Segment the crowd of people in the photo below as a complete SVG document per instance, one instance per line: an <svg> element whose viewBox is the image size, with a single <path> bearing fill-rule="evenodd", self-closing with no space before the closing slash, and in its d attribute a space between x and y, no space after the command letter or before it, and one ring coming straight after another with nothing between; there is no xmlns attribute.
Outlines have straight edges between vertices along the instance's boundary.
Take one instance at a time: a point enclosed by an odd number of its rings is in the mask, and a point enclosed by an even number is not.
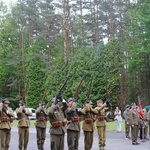
<svg viewBox="0 0 150 150"><path fill-rule="evenodd" d="M121 122L123 117L125 121L125 135L126 139L131 139L132 141L132 145L137 145L141 144L137 142L138 137L139 138L141 142L145 142L145 141L149 140L150 136L150 110L149 106L144 106L146 107L142 108L141 105L138 105L135 103L130 104L132 105L127 104L125 107L125 112L124 110L123 115L121 111L117 106L114 113L115 117L114 119L115 119L117 126L117 132L121 132Z"/></svg>
<svg viewBox="0 0 150 150"><path fill-rule="evenodd" d="M51 100L51 105L47 110L43 101L39 102L39 106L36 110L36 121L35 125L36 129L36 133L37 149L40 150L44 150L44 144L46 136L46 132L47 122L48 120L50 123L50 131L49 129L50 137L50 150L64 150L64 137L67 132L67 140L68 150L78 150L81 127L80 124L82 120L82 127L84 135L84 150L91 150L93 142L93 134L95 126L96 125L98 136L99 145L98 146L100 150L104 150L106 143L106 117L105 113L110 107L110 99L106 100L104 104L102 100L97 100L97 107L93 109L93 103L89 100L86 101L83 108L78 109L75 98L69 98L67 101L61 97L63 95L59 95ZM9 145L11 138L11 123L13 119L14 115L12 110L9 106L10 102L6 99L3 99L0 105L0 150L9 150ZM18 117L18 137L19 135L18 148L20 150L27 150L29 137L29 121L28 117L33 114L26 108L24 100L19 101L19 107L15 109Z"/></svg>
<svg viewBox="0 0 150 150"><path fill-rule="evenodd" d="M82 128L84 135L84 150L92 150L94 128L97 127L98 139L98 144L99 150L104 150L106 143L106 111L110 110L111 104L110 106L110 101L108 98L104 103L101 99L97 101L97 105L94 109L92 101L88 100L84 104L83 108L78 108L76 102L76 98L70 98L66 101L62 96L63 95L59 95L51 100L51 106L46 109L44 101L41 101L38 108L36 110L36 121L35 125L36 129L36 133L37 149L40 150L44 150L44 145L46 136L46 132L47 122L48 120L50 123L50 131L49 129L50 137L50 150L64 150L64 137L67 132L67 140L68 150L78 150L81 127L81 120L82 122ZM122 116L125 120L125 135L127 139L130 139L130 133L131 135L132 145L136 145L140 144L137 142L138 135L142 142L147 141L149 131L148 131L150 123L150 109L149 112L146 106L143 110L141 115L139 112L137 106L134 102L130 105L125 105L126 109L123 113L123 117L121 110L117 106L114 113L117 126L117 132L121 132L122 128L121 127ZM14 115L12 110L9 106L10 101L9 103L8 99L4 99L0 105L0 145L1 150L9 150L9 145L11 138L11 124L13 120ZM18 108L16 108L16 112L18 117L18 137L19 135L18 148L20 150L27 150L29 138L29 126L30 128L28 116L33 114L26 108L24 100L20 100Z"/></svg>

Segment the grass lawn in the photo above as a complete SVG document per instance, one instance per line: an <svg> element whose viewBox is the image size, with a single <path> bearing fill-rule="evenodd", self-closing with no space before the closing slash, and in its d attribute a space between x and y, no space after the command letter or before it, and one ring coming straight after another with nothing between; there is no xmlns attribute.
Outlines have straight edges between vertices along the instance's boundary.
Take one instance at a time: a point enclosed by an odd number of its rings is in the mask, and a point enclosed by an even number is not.
<svg viewBox="0 0 150 150"><path fill-rule="evenodd" d="M117 131L117 125L115 121L109 121L111 122L107 122L106 129L109 131ZM125 131L125 128L124 119L121 124L122 124L122 131Z"/></svg>
<svg viewBox="0 0 150 150"><path fill-rule="evenodd" d="M106 126L108 127L106 127L108 131L117 131L117 126L115 121L111 121L106 123L108 124ZM30 120L30 125L31 127L35 127L35 121L37 120ZM18 122L18 120L14 120L12 124L12 126L17 126ZM124 124L124 119L122 122L122 131L126 130L125 129ZM48 120L47 125L47 127L50 127L50 124Z"/></svg>
<svg viewBox="0 0 150 150"><path fill-rule="evenodd" d="M30 127L35 127L35 124L36 120L30 120ZM14 120L12 124L12 126L17 126L18 124L18 120ZM48 120L47 125L47 127L50 127L50 124Z"/></svg>

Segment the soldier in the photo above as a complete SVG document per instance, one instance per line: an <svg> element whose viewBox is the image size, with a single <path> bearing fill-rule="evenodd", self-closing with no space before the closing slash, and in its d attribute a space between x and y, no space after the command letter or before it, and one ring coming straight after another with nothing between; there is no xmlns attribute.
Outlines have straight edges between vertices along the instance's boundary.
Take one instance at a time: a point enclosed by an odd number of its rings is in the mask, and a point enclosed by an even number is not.
<svg viewBox="0 0 150 150"><path fill-rule="evenodd" d="M126 139L130 139L130 135L129 137L130 131L130 126L131 128L130 122L129 113L130 109L130 105L127 104L125 107L126 108L124 112L123 113L123 117L125 120L125 133Z"/></svg>
<svg viewBox="0 0 150 150"><path fill-rule="evenodd" d="M9 148L10 141L11 135L11 123L12 123L14 114L11 108L8 106L10 102L9 103L8 99L3 99L2 104L0 104L0 144L1 144L0 146L0 150L8 150Z"/></svg>
<svg viewBox="0 0 150 150"><path fill-rule="evenodd" d="M18 118L18 127L19 143L19 150L27 150L27 147L29 139L29 120L28 116L32 116L32 113L26 108L25 107L25 103L22 99L19 103L19 108L16 109L16 113Z"/></svg>
<svg viewBox="0 0 150 150"><path fill-rule="evenodd" d="M147 118L146 116L148 124L148 129L149 137L148 137L150 140L150 106L149 106L146 108L148 112L147 113Z"/></svg>
<svg viewBox="0 0 150 150"><path fill-rule="evenodd" d="M97 103L97 107L94 109L98 111L98 113L96 117L96 125L99 138L99 146L100 150L104 150L104 148L106 144L105 141L106 143L106 118L105 114L106 115L105 113L108 109L108 102L103 104L103 101L102 100L98 100Z"/></svg>
<svg viewBox="0 0 150 150"><path fill-rule="evenodd" d="M150 128L149 127L150 123L149 125L150 115L149 117L150 113L149 110L149 106L145 106L145 109L144 107L143 112L146 118L145 131L145 139L149 141L150 140L148 134L150 134L149 130Z"/></svg>
<svg viewBox="0 0 150 150"><path fill-rule="evenodd" d="M84 132L84 149L87 150L91 150L93 142L93 134L95 127L94 129L94 124L95 120L94 117L97 113L98 115L98 111L92 108L93 104L91 101L86 101L86 103L84 107L83 108L83 112L85 112L85 115L83 115L83 124L82 128Z"/></svg>
<svg viewBox="0 0 150 150"><path fill-rule="evenodd" d="M44 144L46 136L46 132L47 118L47 113L45 108L45 104L44 102L40 102L39 105L39 106L36 110L36 117L37 119L35 124L36 128L36 132L37 132L36 136L37 138L37 142L38 150L44 150Z"/></svg>
<svg viewBox="0 0 150 150"><path fill-rule="evenodd" d="M146 131L146 120L144 120L141 118L139 118L139 128L140 134L139 132L139 137L141 141L141 142L145 142L146 138L146 133L145 135Z"/></svg>
<svg viewBox="0 0 150 150"><path fill-rule="evenodd" d="M60 96L61 97L59 97L60 101L58 100L58 97L52 99L52 103L51 107L48 108L48 112L49 120L51 124L50 129L50 140L51 138L50 144L51 150L64 150L64 137L66 130L66 126L67 122L65 120L65 115L64 117L65 110L66 110L68 106L65 100ZM60 106L60 102L61 101L63 106L62 107Z"/></svg>
<svg viewBox="0 0 150 150"><path fill-rule="evenodd" d="M136 108L136 104L134 103L131 104L131 108L129 114L129 115L131 126L131 131L132 145L138 145L139 143L137 141L139 126L139 116Z"/></svg>
<svg viewBox="0 0 150 150"><path fill-rule="evenodd" d="M66 111L67 121L68 119L67 130L67 136L68 150L78 150L79 143L80 131L80 126L81 116L79 115L85 114L81 109L77 109L77 106L75 101L73 100L75 99L69 98L68 101L68 106L69 106Z"/></svg>

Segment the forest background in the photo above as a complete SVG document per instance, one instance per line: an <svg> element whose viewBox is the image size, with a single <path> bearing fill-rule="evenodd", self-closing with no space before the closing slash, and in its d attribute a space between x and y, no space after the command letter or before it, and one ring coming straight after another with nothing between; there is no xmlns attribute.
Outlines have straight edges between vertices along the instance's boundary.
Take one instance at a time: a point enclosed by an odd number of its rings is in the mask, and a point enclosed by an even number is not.
<svg viewBox="0 0 150 150"><path fill-rule="evenodd" d="M73 96L82 77L86 76L81 86L77 99L78 106L82 107L87 97L90 83L92 79L92 87L90 93L90 98L96 106L96 100L101 99L105 101L106 97L109 97L114 107L118 106L123 109L125 104L135 102L140 98L143 106L150 104L150 0L19 0L14 3L7 5L1 1L0 4L0 85L3 96L7 97L11 101L10 106L15 110L26 86L28 87L25 99L27 107L31 107L36 108L42 99L45 89L48 88L45 99L46 107L50 106L50 100L55 96L66 79L70 75L68 82L62 93L65 100ZM3 89L6 79L8 79L6 94Z"/></svg>

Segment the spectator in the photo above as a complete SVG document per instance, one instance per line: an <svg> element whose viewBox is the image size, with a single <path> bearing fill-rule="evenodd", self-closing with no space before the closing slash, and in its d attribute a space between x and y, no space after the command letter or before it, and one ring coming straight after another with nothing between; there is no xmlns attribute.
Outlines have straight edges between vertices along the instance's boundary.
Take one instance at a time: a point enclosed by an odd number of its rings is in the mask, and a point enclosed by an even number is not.
<svg viewBox="0 0 150 150"><path fill-rule="evenodd" d="M116 107L114 114L115 115L115 119L117 126L117 132L121 132L121 128L122 130L121 126L122 118L121 113L121 109L120 111L119 107Z"/></svg>

